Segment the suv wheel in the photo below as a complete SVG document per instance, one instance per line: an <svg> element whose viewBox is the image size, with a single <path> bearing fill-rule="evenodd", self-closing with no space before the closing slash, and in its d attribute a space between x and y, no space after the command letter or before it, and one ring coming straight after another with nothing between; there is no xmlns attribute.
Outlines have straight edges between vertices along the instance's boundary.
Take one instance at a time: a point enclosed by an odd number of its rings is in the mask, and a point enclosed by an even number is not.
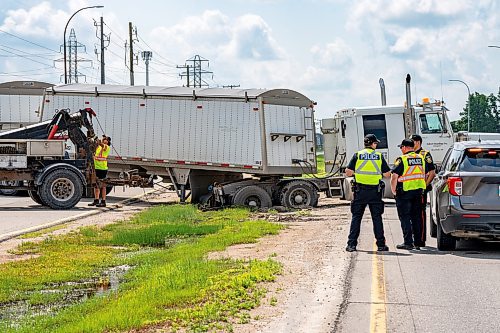
<svg viewBox="0 0 500 333"><path fill-rule="evenodd" d="M431 210L429 213L429 228L430 236L434 238L438 237L437 236L437 226L435 221L434 220L433 215Z"/></svg>
<svg viewBox="0 0 500 333"><path fill-rule="evenodd" d="M437 227L437 246L438 250L443 251L452 251L456 249L456 238L451 235L445 233L442 228L440 224L438 224Z"/></svg>

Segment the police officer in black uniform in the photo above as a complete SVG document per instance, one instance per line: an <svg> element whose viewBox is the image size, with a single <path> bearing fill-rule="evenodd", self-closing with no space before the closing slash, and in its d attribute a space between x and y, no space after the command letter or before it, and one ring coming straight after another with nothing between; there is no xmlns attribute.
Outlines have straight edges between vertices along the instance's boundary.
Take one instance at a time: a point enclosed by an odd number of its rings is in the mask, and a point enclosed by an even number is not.
<svg viewBox="0 0 500 333"><path fill-rule="evenodd" d="M422 238L414 246L425 247L426 238L427 232L426 226L427 226L426 220L427 193L432 190L431 182L435 177L435 172L436 168L434 164L432 156L430 152L422 148L422 138L419 134L414 134L410 137L414 142L414 149L415 153L420 154L424 158L426 174L426 189L423 194L422 200L423 200L421 208L422 208Z"/></svg>
<svg viewBox="0 0 500 333"><path fill-rule="evenodd" d="M425 177L426 172L425 168L425 164L422 156L414 152L414 141L410 139L404 139L399 146L402 152L402 156L398 157L395 162L392 170L391 183L391 191L395 196L398 215L403 233L404 243L396 245L396 248L409 250L416 249L420 249L422 234L422 217L421 212L422 198L423 192L426 188Z"/></svg>
<svg viewBox="0 0 500 333"><path fill-rule="evenodd" d="M369 134L364 137L364 149L355 153L345 171L346 175L350 177L354 175L355 181L353 186L354 194L354 198L351 204L351 208L352 218L346 251L351 252L356 251L357 242L360 232L360 228L362 219L366 206L369 206L370 211L372 218L374 232L378 251L388 251L389 249L386 244L384 234L382 215L384 211L384 202L382 201L384 189L382 180L382 176L389 177L390 173L390 168L381 153L374 151L378 143L380 142L374 134Z"/></svg>

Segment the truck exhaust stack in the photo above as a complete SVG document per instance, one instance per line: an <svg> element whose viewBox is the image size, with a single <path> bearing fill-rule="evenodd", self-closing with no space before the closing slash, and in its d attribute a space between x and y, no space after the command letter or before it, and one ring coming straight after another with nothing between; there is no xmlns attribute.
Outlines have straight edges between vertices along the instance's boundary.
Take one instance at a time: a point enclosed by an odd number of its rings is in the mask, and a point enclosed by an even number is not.
<svg viewBox="0 0 500 333"><path fill-rule="evenodd" d="M385 106L386 104L386 97L385 86L383 78L380 78L379 81L381 92L381 100L382 106Z"/></svg>

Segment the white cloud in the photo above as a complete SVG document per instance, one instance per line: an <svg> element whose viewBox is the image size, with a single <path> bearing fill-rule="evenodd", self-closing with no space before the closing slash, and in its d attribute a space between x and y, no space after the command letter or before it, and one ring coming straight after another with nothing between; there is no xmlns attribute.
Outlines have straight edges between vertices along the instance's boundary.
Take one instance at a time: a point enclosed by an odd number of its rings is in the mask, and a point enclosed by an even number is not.
<svg viewBox="0 0 500 333"><path fill-rule="evenodd" d="M314 60L323 66L330 67L334 67L350 65L352 62L352 51L350 47L340 38L336 38L333 42L329 43L324 46L316 45L311 48L311 51L314 57Z"/></svg>

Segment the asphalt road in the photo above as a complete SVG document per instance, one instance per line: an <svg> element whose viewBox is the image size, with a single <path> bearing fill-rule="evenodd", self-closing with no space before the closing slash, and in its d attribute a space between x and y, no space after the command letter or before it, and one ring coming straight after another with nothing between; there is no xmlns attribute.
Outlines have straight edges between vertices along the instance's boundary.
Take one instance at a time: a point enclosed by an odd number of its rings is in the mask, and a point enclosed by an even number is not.
<svg viewBox="0 0 500 333"><path fill-rule="evenodd" d="M54 210L37 204L28 196L6 196L0 195L0 240L6 235L42 225L66 218L77 217L84 214L101 209L94 207L89 207L88 204L94 199L88 198L83 198L77 206L70 210ZM126 188L124 192L122 187L116 187L107 197L107 202L108 206L144 193L151 189L133 188Z"/></svg>
<svg viewBox="0 0 500 333"><path fill-rule="evenodd" d="M391 251L383 254L375 252L373 247L374 239L368 211L363 221L361 238L357 253L350 254L353 266L346 282L347 287L338 331L347 332L498 332L500 307L500 242L460 241L456 251L448 252L437 251L435 239L428 237L427 247L419 251L396 250L395 245L402 242L402 233L394 204L387 204L384 216L385 235Z"/></svg>

